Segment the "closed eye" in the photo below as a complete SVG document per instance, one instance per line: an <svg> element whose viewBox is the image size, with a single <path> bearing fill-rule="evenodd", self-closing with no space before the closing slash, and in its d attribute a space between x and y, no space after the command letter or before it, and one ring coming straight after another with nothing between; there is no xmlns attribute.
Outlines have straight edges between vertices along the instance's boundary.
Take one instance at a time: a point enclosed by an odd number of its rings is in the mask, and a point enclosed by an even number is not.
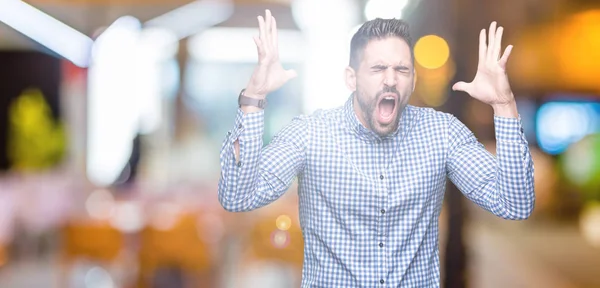
<svg viewBox="0 0 600 288"><path fill-rule="evenodd" d="M410 68L406 66L394 66L394 70L397 72L404 73L408 73L410 72ZM381 65L376 65L371 67L372 71L377 72L385 71L389 66Z"/></svg>
<svg viewBox="0 0 600 288"><path fill-rule="evenodd" d="M372 70L377 72L386 70L387 68L387 66L383 65L376 65L371 68Z"/></svg>
<svg viewBox="0 0 600 288"><path fill-rule="evenodd" d="M395 69L397 72L405 73L409 73L410 71L410 69L408 67L404 66L396 66Z"/></svg>

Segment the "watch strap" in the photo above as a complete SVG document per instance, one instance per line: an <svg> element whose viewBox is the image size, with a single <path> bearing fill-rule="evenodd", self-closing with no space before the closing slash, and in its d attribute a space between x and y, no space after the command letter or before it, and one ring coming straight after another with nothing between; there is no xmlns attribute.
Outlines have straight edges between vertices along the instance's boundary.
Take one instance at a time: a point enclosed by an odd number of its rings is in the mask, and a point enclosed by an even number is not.
<svg viewBox="0 0 600 288"><path fill-rule="evenodd" d="M239 95L238 101L238 105L241 106L245 105L246 106L254 106L263 109L266 107L267 101L266 99L260 99L249 97L244 95L245 89L242 89L242 90Z"/></svg>

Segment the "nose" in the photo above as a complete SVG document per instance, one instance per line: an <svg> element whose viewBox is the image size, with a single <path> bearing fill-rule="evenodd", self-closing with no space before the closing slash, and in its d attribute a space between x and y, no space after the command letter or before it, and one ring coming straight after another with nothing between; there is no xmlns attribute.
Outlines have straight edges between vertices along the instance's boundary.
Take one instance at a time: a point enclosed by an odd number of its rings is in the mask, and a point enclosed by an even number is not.
<svg viewBox="0 0 600 288"><path fill-rule="evenodd" d="M390 87L392 87L396 86L396 74L394 70L395 69L389 68L387 69L386 69L384 77L384 84Z"/></svg>

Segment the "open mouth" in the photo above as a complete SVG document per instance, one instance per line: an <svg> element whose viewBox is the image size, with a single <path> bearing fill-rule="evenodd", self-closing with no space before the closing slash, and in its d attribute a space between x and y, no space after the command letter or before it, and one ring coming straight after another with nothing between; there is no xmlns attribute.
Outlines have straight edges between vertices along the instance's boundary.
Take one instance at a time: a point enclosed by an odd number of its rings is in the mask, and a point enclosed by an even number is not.
<svg viewBox="0 0 600 288"><path fill-rule="evenodd" d="M380 101L378 105L379 114L378 112L380 122L385 123L387 123L391 121L396 107L397 97L393 94L387 94L389 95L384 95L384 96Z"/></svg>

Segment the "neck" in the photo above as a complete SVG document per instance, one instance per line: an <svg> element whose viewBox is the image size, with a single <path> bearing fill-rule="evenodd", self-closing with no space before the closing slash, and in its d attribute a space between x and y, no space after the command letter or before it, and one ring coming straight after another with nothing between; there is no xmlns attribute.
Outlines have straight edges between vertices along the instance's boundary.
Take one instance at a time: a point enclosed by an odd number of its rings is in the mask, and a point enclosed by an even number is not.
<svg viewBox="0 0 600 288"><path fill-rule="evenodd" d="M356 93L353 93L353 100L352 104L354 112L358 119L361 124L366 128L370 128L366 120L363 112L360 107L360 103L359 105L358 100Z"/></svg>

